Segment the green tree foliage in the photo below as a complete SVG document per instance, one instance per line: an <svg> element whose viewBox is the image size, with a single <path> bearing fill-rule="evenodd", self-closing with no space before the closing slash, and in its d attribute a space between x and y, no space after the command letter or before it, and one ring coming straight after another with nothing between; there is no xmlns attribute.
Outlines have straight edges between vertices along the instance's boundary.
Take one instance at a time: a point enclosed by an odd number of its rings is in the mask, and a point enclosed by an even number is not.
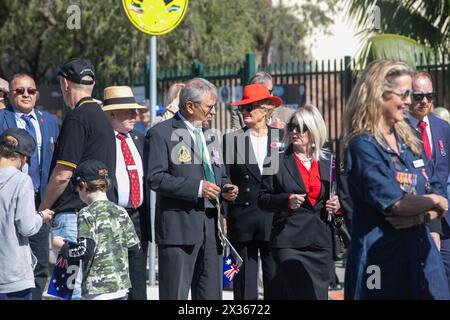
<svg viewBox="0 0 450 320"><path fill-rule="evenodd" d="M373 36L380 32L390 34L396 34L406 36L418 42L421 46L417 46L413 51L423 52L423 45L444 52L450 50L450 1L446 0L404 0L400 1L394 0L346 0L348 16L355 20L360 29L360 36L370 42ZM384 48L391 46L393 50L399 45L395 36L390 39L382 37ZM374 10L375 5L379 7L380 11L380 21L379 29L374 29ZM405 53L411 49L412 41L403 41L407 45L405 48ZM367 42L364 50L367 50Z"/></svg>
<svg viewBox="0 0 450 320"><path fill-rule="evenodd" d="M0 8L0 75L8 77L16 72L23 71L31 73L39 82L54 78L58 68L67 58L79 56L90 59L98 71L98 81L101 86L117 83L130 83L136 74L141 76L148 53L149 37L139 32L127 21L118 0L93 1L89 0L2 0ZM247 52L253 51L257 53L260 62L267 63L271 48L282 43L289 57L299 59L307 55L308 51L301 42L312 29L329 25L334 11L334 0L317 0L317 5L305 4L299 7L272 7L272 0L191 0L185 18L178 28L166 35L158 38L158 66L163 67L188 65L197 60L209 65L241 62ZM81 13L81 29L71 30L67 27L68 7L73 4L79 6Z"/></svg>

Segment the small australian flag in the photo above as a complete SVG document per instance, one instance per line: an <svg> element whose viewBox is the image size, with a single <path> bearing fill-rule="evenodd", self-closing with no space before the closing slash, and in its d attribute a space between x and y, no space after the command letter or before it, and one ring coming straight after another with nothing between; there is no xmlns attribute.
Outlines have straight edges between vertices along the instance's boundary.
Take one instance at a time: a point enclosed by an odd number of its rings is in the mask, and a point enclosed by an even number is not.
<svg viewBox="0 0 450 320"><path fill-rule="evenodd" d="M78 266L74 265L70 266L67 260L60 255L59 255L56 262L50 281L48 289L48 294L61 298L65 300L70 300L72 296L73 291L73 287L78 269Z"/></svg>
<svg viewBox="0 0 450 320"><path fill-rule="evenodd" d="M230 243L225 236L225 241L229 250L229 254L223 257L223 288L225 288L231 283L233 279L239 272L240 268L243 264L243 260L234 248Z"/></svg>

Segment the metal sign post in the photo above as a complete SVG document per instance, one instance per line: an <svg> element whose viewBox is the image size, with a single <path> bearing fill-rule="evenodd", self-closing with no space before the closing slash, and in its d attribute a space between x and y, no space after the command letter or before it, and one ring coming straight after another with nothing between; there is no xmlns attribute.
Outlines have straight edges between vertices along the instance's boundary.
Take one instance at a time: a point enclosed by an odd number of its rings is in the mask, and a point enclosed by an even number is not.
<svg viewBox="0 0 450 320"><path fill-rule="evenodd" d="M145 1L139 0L121 0L122 7L128 20L140 31L150 35L149 61L150 71L149 73L150 123L152 127L156 118L157 94L157 76L156 72L157 62L157 56L156 51L157 45L156 36L164 35L177 27L184 17L188 6L188 0L149 0ZM151 286L156 285L156 245L154 240L149 247L149 281ZM156 195L152 190L150 197L151 231L154 239L155 237L155 211Z"/></svg>

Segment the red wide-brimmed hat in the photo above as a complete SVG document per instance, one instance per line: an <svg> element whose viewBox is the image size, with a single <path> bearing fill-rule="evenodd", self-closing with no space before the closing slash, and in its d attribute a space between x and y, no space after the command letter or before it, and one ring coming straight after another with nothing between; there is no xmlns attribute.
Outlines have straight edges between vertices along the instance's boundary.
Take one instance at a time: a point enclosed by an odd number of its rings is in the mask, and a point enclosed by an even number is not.
<svg viewBox="0 0 450 320"><path fill-rule="evenodd" d="M283 102L281 98L273 96L269 93L268 89L265 85L261 84L252 84L244 86L243 91L243 99L238 102L232 103L233 106L238 106L247 105L256 102L268 99L274 102L277 107L281 105Z"/></svg>

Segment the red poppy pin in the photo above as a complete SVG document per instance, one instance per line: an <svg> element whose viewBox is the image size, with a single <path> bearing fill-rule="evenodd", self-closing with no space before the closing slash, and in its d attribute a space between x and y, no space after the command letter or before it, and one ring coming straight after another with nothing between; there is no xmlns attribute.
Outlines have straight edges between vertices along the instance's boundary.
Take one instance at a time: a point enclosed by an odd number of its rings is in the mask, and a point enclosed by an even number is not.
<svg viewBox="0 0 450 320"><path fill-rule="evenodd" d="M439 149L441 156L445 157L446 155L446 153L443 142L440 138L438 141Z"/></svg>
<svg viewBox="0 0 450 320"><path fill-rule="evenodd" d="M282 142L274 141L270 143L270 148L273 149L282 149L284 145Z"/></svg>

